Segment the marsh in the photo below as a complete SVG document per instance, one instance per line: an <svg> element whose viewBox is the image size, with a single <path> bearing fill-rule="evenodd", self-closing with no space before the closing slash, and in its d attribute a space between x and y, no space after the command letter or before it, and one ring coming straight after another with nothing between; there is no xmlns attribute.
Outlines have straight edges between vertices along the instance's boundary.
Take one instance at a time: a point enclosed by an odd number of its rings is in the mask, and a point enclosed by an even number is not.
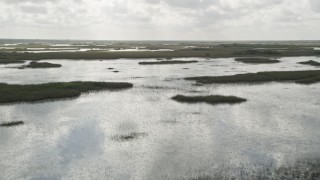
<svg viewBox="0 0 320 180"><path fill-rule="evenodd" d="M87 81L104 82L127 82L134 86L122 91L95 91L88 93L81 93L77 98L27 103L18 103L2 104L0 110L0 123L19 121L25 122L18 126L0 128L0 179L17 179L21 178L56 179L63 177L79 179L87 177L101 179L170 179L182 179L222 177L241 177L254 179L255 175L276 175L280 173L299 171L293 168L283 168L302 160L319 158L320 141L318 129L320 83L305 85L289 82L271 82L260 84L203 84L195 86L196 81L184 80L188 77L201 76L227 76L268 71L316 71L317 67L303 65L298 63L312 59L319 62L320 57L282 57L278 63L252 65L244 63L236 63L234 58L172 58L172 60L195 61L199 63L143 66L137 63L144 61L158 61L153 59L79 60L44 60L49 63L62 64L60 68L16 70L20 64L0 64L0 81L7 84L34 85L57 82ZM236 104L181 103L170 98L179 94L189 97L215 95L240 97L247 100ZM318 167L307 163L302 167ZM122 73L114 73L112 67ZM266 172L265 167L271 170ZM32 61L26 60L26 64ZM276 173L272 173L273 168Z"/></svg>
<svg viewBox="0 0 320 180"><path fill-rule="evenodd" d="M0 0L0 180L178 180L271 180L280 179L289 180L320 179L320 0L291 1L287 0Z"/></svg>

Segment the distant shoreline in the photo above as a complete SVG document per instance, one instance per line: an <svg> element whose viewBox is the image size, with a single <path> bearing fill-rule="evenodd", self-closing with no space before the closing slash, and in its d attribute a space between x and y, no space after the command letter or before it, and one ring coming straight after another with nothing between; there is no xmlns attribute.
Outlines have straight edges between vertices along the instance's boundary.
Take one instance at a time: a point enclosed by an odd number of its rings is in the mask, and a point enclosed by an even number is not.
<svg viewBox="0 0 320 180"><path fill-rule="evenodd" d="M189 41L107 41L84 42L78 41L52 41L48 40L43 43L39 42L23 42L23 40L11 40L13 43L6 43L0 40L0 64L14 63L20 60L41 60L60 59L83 60L102 59L100 60L115 59L136 59L155 58L159 59L184 58L219 58L242 57L271 57L275 58L284 57L311 56L320 56L320 41L285 41L261 42L257 41L247 42L231 42Z"/></svg>

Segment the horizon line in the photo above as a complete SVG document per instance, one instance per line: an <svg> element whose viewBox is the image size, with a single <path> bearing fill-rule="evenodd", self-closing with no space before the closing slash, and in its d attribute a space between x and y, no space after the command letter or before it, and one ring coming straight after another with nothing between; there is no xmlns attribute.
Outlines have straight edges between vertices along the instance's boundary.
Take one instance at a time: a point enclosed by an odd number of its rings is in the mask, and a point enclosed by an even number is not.
<svg viewBox="0 0 320 180"><path fill-rule="evenodd" d="M38 40L61 41L169 41L182 42L184 41L199 42L236 42L236 41L243 42L249 41L254 42L262 41L266 42L275 41L312 41L320 41L320 40L314 40L304 39L296 40L298 39L284 40L285 39L279 40L186 40L151 40L153 39L145 40L137 40L139 39L131 40L112 40L100 39L102 40L94 39L56 39L38 38L0 38L0 40Z"/></svg>

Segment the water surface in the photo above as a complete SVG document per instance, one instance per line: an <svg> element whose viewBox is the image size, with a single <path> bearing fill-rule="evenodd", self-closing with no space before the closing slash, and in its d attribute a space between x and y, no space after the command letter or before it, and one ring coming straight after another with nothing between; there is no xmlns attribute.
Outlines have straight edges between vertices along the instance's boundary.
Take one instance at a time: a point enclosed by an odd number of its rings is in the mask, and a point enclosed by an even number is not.
<svg viewBox="0 0 320 180"><path fill-rule="evenodd" d="M139 60L126 59L101 61L97 60L84 61L56 60L44 61L62 64L62 68L46 69L15 69L18 65L0 65L0 82L16 84L34 84L50 82L73 81L121 81L134 83L135 88L118 92L108 91L83 94L80 98L37 103L0 105L0 122L11 121L24 121L25 125L0 129L0 179L168 179L187 178L213 174L222 168L233 169L245 167L248 172L262 166L278 166L292 162L300 158L319 156L320 144L319 133L320 121L320 84L302 85L291 83L271 83L251 85L215 85L195 86L193 81L186 81L181 78L192 76L205 76L228 75L251 72L268 71L310 70L319 68L296 63L312 59L320 63L320 57L281 58L281 63L274 64L252 65L235 62L233 58L208 59L189 58L185 60L199 60L194 64L160 65L143 66L138 64ZM169 98L177 94L196 95L218 94L223 95L233 95L249 99L245 103L233 105L186 104L173 101ZM134 134L133 138L123 138Z"/></svg>

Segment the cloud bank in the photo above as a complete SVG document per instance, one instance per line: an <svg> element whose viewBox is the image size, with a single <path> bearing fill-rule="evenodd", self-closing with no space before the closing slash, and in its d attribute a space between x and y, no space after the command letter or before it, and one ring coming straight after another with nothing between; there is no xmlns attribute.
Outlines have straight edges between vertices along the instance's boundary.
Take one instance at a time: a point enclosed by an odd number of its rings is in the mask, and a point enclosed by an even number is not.
<svg viewBox="0 0 320 180"><path fill-rule="evenodd" d="M318 31L320 27L320 0L301 0L297 1L287 0L107 0L0 0L0 38L73 39L95 39L118 40L310 40L320 39Z"/></svg>

